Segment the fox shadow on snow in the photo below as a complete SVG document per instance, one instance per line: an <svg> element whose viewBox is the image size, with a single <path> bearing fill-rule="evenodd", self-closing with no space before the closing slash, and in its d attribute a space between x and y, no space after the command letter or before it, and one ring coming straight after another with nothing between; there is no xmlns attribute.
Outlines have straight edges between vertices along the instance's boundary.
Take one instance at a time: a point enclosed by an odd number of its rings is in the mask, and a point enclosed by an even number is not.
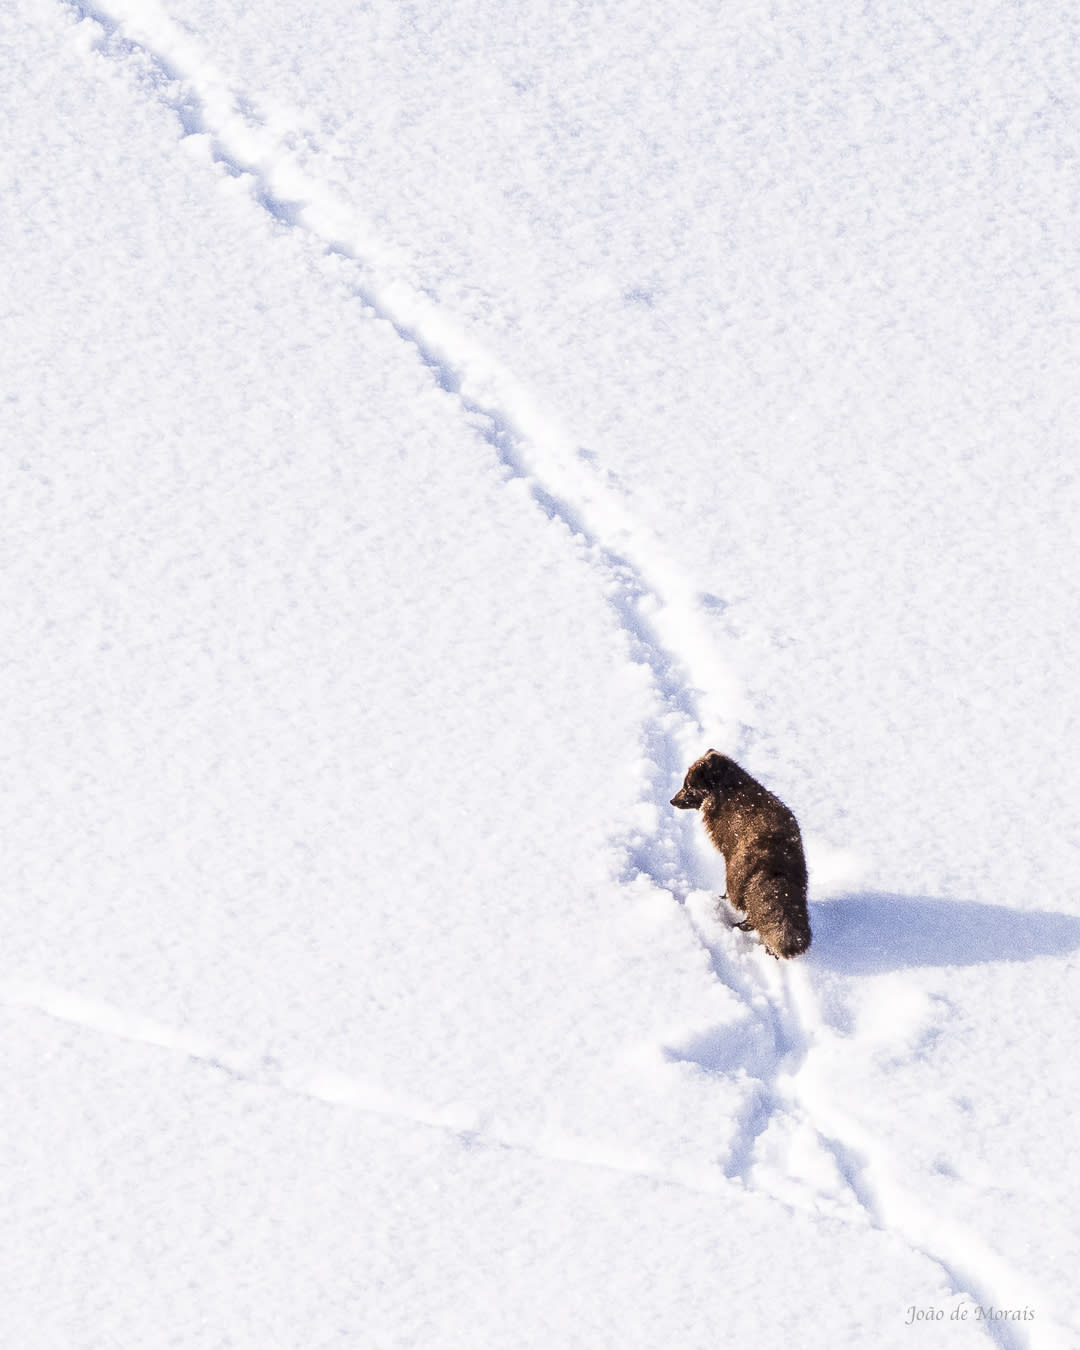
<svg viewBox="0 0 1080 1350"><path fill-rule="evenodd" d="M874 974L920 966L966 966L998 961L1023 961L1042 956L1062 956L1080 948L1080 918L1054 912L1017 910L978 902L862 892L812 904L813 945L809 957L814 964L845 974Z"/></svg>

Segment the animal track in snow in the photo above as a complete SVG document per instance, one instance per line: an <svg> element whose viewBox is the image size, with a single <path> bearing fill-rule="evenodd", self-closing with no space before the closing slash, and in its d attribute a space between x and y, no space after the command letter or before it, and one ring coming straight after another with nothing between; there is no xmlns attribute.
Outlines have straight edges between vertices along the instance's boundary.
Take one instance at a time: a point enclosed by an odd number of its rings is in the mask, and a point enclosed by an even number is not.
<svg viewBox="0 0 1080 1350"><path fill-rule="evenodd" d="M695 867L684 829L661 809L708 725L715 740L733 742L744 700L735 679L714 648L701 595L664 554L658 539L628 511L609 477L558 422L538 406L528 387L403 275L397 252L380 241L358 213L335 198L333 191L303 168L295 147L306 141L298 120L276 114L274 128L254 113L258 101L228 82L193 37L154 0L60 0L70 13L97 26L103 36L95 43L105 55L138 62L137 76L176 114L186 137L205 137L211 156L234 176L251 178L253 199L276 220L349 264L351 292L413 348L443 390L459 400L463 414L489 445L509 475L524 481L536 503L581 541L635 659L651 671L658 707L644 734L650 827L620 841L626 857L625 873L645 872L676 892L686 889Z"/></svg>
<svg viewBox="0 0 1080 1350"><path fill-rule="evenodd" d="M908 1247L941 1266L955 1295L968 1295L981 1306L1053 1305L1054 1299L1012 1268L968 1226L939 1216L908 1182L902 1162L830 1092L823 1068L830 1054L840 1053L851 1032L833 1025L823 1016L814 987L814 957L782 964L763 958L753 939L715 922L713 895L699 891L688 895L684 909L711 958L717 979L738 993L749 1016L742 1022L700 1031L668 1049L669 1057L693 1061L707 1071L743 1072L760 1083L742 1117L725 1169L727 1175L796 1208L870 1226L900 1238ZM1071 1331L1044 1318L1036 1328L1008 1322L985 1322L986 1334L1002 1350L1066 1350L1074 1343Z"/></svg>
<svg viewBox="0 0 1080 1350"><path fill-rule="evenodd" d="M105 1001L38 982L0 980L0 1006L29 1009L94 1033L161 1048L185 1057L233 1079L365 1113L395 1118L419 1125L451 1132L472 1145L514 1149L538 1157L644 1177L659 1183L705 1193L719 1193L728 1183L719 1167L712 1176L699 1165L683 1170L639 1154L620 1153L609 1145L574 1136L545 1134L542 1140L486 1122L465 1103L443 1108L386 1088L377 1083L318 1064L284 1064L258 1048L217 1045L207 1038L118 1008Z"/></svg>

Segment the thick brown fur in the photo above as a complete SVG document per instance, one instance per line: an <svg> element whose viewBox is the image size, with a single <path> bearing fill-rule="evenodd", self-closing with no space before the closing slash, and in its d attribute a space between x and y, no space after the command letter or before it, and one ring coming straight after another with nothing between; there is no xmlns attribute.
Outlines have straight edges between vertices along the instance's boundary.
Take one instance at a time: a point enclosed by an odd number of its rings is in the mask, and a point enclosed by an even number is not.
<svg viewBox="0 0 1080 1350"><path fill-rule="evenodd" d="M767 950L776 957L792 957L809 949L811 936L806 897L807 872L799 828L792 811L728 757L712 750L689 767L683 786L670 803L680 809L701 809L708 836L726 860L727 897L734 907L747 915L746 926L755 928Z"/></svg>

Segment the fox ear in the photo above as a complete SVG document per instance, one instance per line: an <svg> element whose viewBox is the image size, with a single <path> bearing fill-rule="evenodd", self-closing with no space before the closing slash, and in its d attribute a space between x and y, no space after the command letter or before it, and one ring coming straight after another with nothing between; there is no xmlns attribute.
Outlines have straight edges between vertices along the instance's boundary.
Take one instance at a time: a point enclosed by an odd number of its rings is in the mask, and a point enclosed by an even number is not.
<svg viewBox="0 0 1080 1350"><path fill-rule="evenodd" d="M720 753L711 747L707 752L707 757L720 757Z"/></svg>

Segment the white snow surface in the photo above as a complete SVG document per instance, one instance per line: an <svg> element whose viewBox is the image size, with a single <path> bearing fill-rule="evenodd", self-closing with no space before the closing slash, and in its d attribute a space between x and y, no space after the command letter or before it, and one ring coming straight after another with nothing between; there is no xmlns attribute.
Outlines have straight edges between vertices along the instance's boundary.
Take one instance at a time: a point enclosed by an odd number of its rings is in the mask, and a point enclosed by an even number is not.
<svg viewBox="0 0 1080 1350"><path fill-rule="evenodd" d="M0 1344L42 1350L180 1347L646 1350L1080 1347L1080 1166L1075 1157L1080 948L1077 550L1080 317L1080 18L1064 1L900 6L621 1L251 4L230 0L9 0L0 13L3 214L2 483L2 1032ZM808 844L814 946L782 965L723 919L723 867L694 819L667 806L689 761L712 745L733 755L794 808Z"/></svg>

